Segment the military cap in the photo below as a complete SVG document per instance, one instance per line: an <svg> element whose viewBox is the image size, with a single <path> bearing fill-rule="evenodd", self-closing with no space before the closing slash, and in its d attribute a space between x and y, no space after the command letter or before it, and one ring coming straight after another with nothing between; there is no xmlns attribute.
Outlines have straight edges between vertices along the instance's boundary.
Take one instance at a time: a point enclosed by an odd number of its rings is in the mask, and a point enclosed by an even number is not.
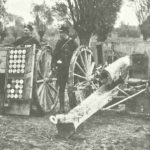
<svg viewBox="0 0 150 150"><path fill-rule="evenodd" d="M64 32L68 34L69 34L69 27L65 26L66 25L61 25L60 29L59 27L59 32Z"/></svg>
<svg viewBox="0 0 150 150"><path fill-rule="evenodd" d="M31 31L33 31L33 29L32 25L28 24L29 25L24 25L24 28L27 28Z"/></svg>

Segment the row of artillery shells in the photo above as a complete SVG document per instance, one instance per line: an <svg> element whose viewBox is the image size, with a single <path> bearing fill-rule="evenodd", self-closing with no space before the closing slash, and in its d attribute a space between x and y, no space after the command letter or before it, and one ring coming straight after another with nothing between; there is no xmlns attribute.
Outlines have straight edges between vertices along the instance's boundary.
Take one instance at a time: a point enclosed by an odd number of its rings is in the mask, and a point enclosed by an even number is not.
<svg viewBox="0 0 150 150"><path fill-rule="evenodd" d="M22 79L18 79L16 80L14 79L10 81L11 82L7 84L7 98L12 98L19 99L17 98L21 99L22 97L23 92L23 88L24 80Z"/></svg>
<svg viewBox="0 0 150 150"><path fill-rule="evenodd" d="M18 50L10 50L10 54L26 54L26 50L25 49L21 50L22 49Z"/></svg>
<svg viewBox="0 0 150 150"><path fill-rule="evenodd" d="M9 68L8 73L12 74L19 73L17 74L21 73L24 73L25 71L25 69L10 69Z"/></svg>
<svg viewBox="0 0 150 150"><path fill-rule="evenodd" d="M12 74L19 73L24 73L25 71L25 65L26 51L25 49L21 50L10 50L9 60L8 73Z"/></svg>
<svg viewBox="0 0 150 150"><path fill-rule="evenodd" d="M7 94L7 98L14 99L22 99L23 95L22 97L22 94Z"/></svg>

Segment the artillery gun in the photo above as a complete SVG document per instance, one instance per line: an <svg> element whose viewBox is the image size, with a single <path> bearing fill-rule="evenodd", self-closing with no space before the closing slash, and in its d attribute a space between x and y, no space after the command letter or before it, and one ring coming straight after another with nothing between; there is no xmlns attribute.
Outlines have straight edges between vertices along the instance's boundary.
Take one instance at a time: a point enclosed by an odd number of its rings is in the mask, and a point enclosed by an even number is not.
<svg viewBox="0 0 150 150"><path fill-rule="evenodd" d="M79 125L92 115L99 110L107 110L120 104L142 93L145 93L149 87L150 67L149 61L150 55L148 51L148 54L141 53L128 56L120 58L118 57L124 56L130 53L131 54L133 50L145 48L146 51L150 46L149 44L140 45L127 43L120 44L116 43L112 46L112 43L101 43L96 46L91 45L91 48L84 46L79 46L74 53L70 63L69 72L69 78L67 87L69 95L69 97L75 99L79 105L66 114L51 116L50 120L55 124L57 124L58 131L62 132L63 128L67 125L71 123L71 128L69 131L68 125L67 127L69 135L77 129ZM58 89L56 85L56 78L52 71L51 66L52 54L52 50L47 47L39 50L34 46L30 48L26 48L29 58L30 59L26 59L26 63L27 69L30 65L32 69L30 76L30 80L32 84L26 84L27 79L23 81L26 86L26 90L30 88L30 100L35 99L41 109L45 112L49 112L55 109L58 101ZM31 100L29 104L28 102L28 107L24 106L20 108L20 103L15 103L13 107L9 106L12 109L11 114L17 114L30 115ZM0 67L2 73L6 73L7 64L9 62L6 56L10 56L10 51L17 48L6 48L2 47L0 52L4 52L0 59L4 67ZM139 111L148 113L149 107L149 101L147 99L144 103L139 102ZM21 76L25 79L26 76ZM30 63L27 62L32 62L32 66ZM7 85L5 85L6 90ZM143 69L141 72L141 68Z"/></svg>
<svg viewBox="0 0 150 150"><path fill-rule="evenodd" d="M98 83L101 83L96 85L95 92L93 87L93 93L88 96L84 97L80 104L66 114L62 114L54 116L50 116L50 121L56 125L59 134L65 137L68 137L72 135L82 123L98 111L104 111L109 110L115 107L119 108L122 105L118 105L123 103L124 110L136 111L139 113L144 113L148 115L150 114L150 100L149 96L150 74L150 65L149 63L150 55L149 51L142 53L143 52L138 53L133 53L128 56L122 57L118 59L102 69L98 69L99 73L98 74ZM86 82L90 82L93 86L94 80L95 72L91 72L93 73L90 78L85 78ZM83 78L80 76L75 74L74 77ZM85 83L85 81L79 80L79 83ZM79 85L75 81L73 85ZM133 49L133 44L132 47ZM113 57L115 56L110 56Z"/></svg>

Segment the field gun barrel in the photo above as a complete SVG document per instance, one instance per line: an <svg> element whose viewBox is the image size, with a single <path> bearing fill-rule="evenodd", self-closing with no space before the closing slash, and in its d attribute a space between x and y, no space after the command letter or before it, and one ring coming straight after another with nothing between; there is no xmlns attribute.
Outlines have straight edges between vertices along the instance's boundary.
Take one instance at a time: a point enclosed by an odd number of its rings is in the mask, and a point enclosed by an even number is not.
<svg viewBox="0 0 150 150"><path fill-rule="evenodd" d="M74 133L79 126L81 124L95 113L98 111L103 109L105 105L109 103L112 99L112 97L117 95L118 91L118 87L119 83L117 83L117 85L111 87L111 89L107 87L109 85L113 83L118 80L119 80L120 77L122 77L123 81L127 75L128 70L130 66L130 58L129 56L125 56L125 57L120 58L105 68L103 73L105 72L108 76L107 76L105 81L103 85L97 90L84 100L77 106L69 112L66 114L59 114L55 116L50 116L50 121L57 126L58 133L66 137ZM104 76L103 76L104 78L106 77Z"/></svg>

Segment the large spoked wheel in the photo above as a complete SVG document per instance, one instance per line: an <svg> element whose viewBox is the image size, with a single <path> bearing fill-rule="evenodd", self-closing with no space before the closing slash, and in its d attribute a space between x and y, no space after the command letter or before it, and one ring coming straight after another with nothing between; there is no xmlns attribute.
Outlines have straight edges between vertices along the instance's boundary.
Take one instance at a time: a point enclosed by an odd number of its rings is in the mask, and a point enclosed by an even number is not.
<svg viewBox="0 0 150 150"><path fill-rule="evenodd" d="M56 79L57 78L53 77L51 67L51 62L52 58L51 51L47 49L42 50L44 51L39 52L39 54L37 54L36 69L35 92L37 101L43 112L48 112L52 111L55 107L57 103L58 93L58 88L56 86Z"/></svg>
<svg viewBox="0 0 150 150"><path fill-rule="evenodd" d="M93 73L95 69L96 66L95 65L93 54L90 48L89 48L85 46L80 46L75 52L71 60L69 71L69 91L70 93L74 93L76 100L76 104L80 103L83 100L89 95L93 92L93 90L97 88L96 83L95 85L92 79L93 79ZM72 99L71 97L70 99ZM71 87L73 88L70 88Z"/></svg>

